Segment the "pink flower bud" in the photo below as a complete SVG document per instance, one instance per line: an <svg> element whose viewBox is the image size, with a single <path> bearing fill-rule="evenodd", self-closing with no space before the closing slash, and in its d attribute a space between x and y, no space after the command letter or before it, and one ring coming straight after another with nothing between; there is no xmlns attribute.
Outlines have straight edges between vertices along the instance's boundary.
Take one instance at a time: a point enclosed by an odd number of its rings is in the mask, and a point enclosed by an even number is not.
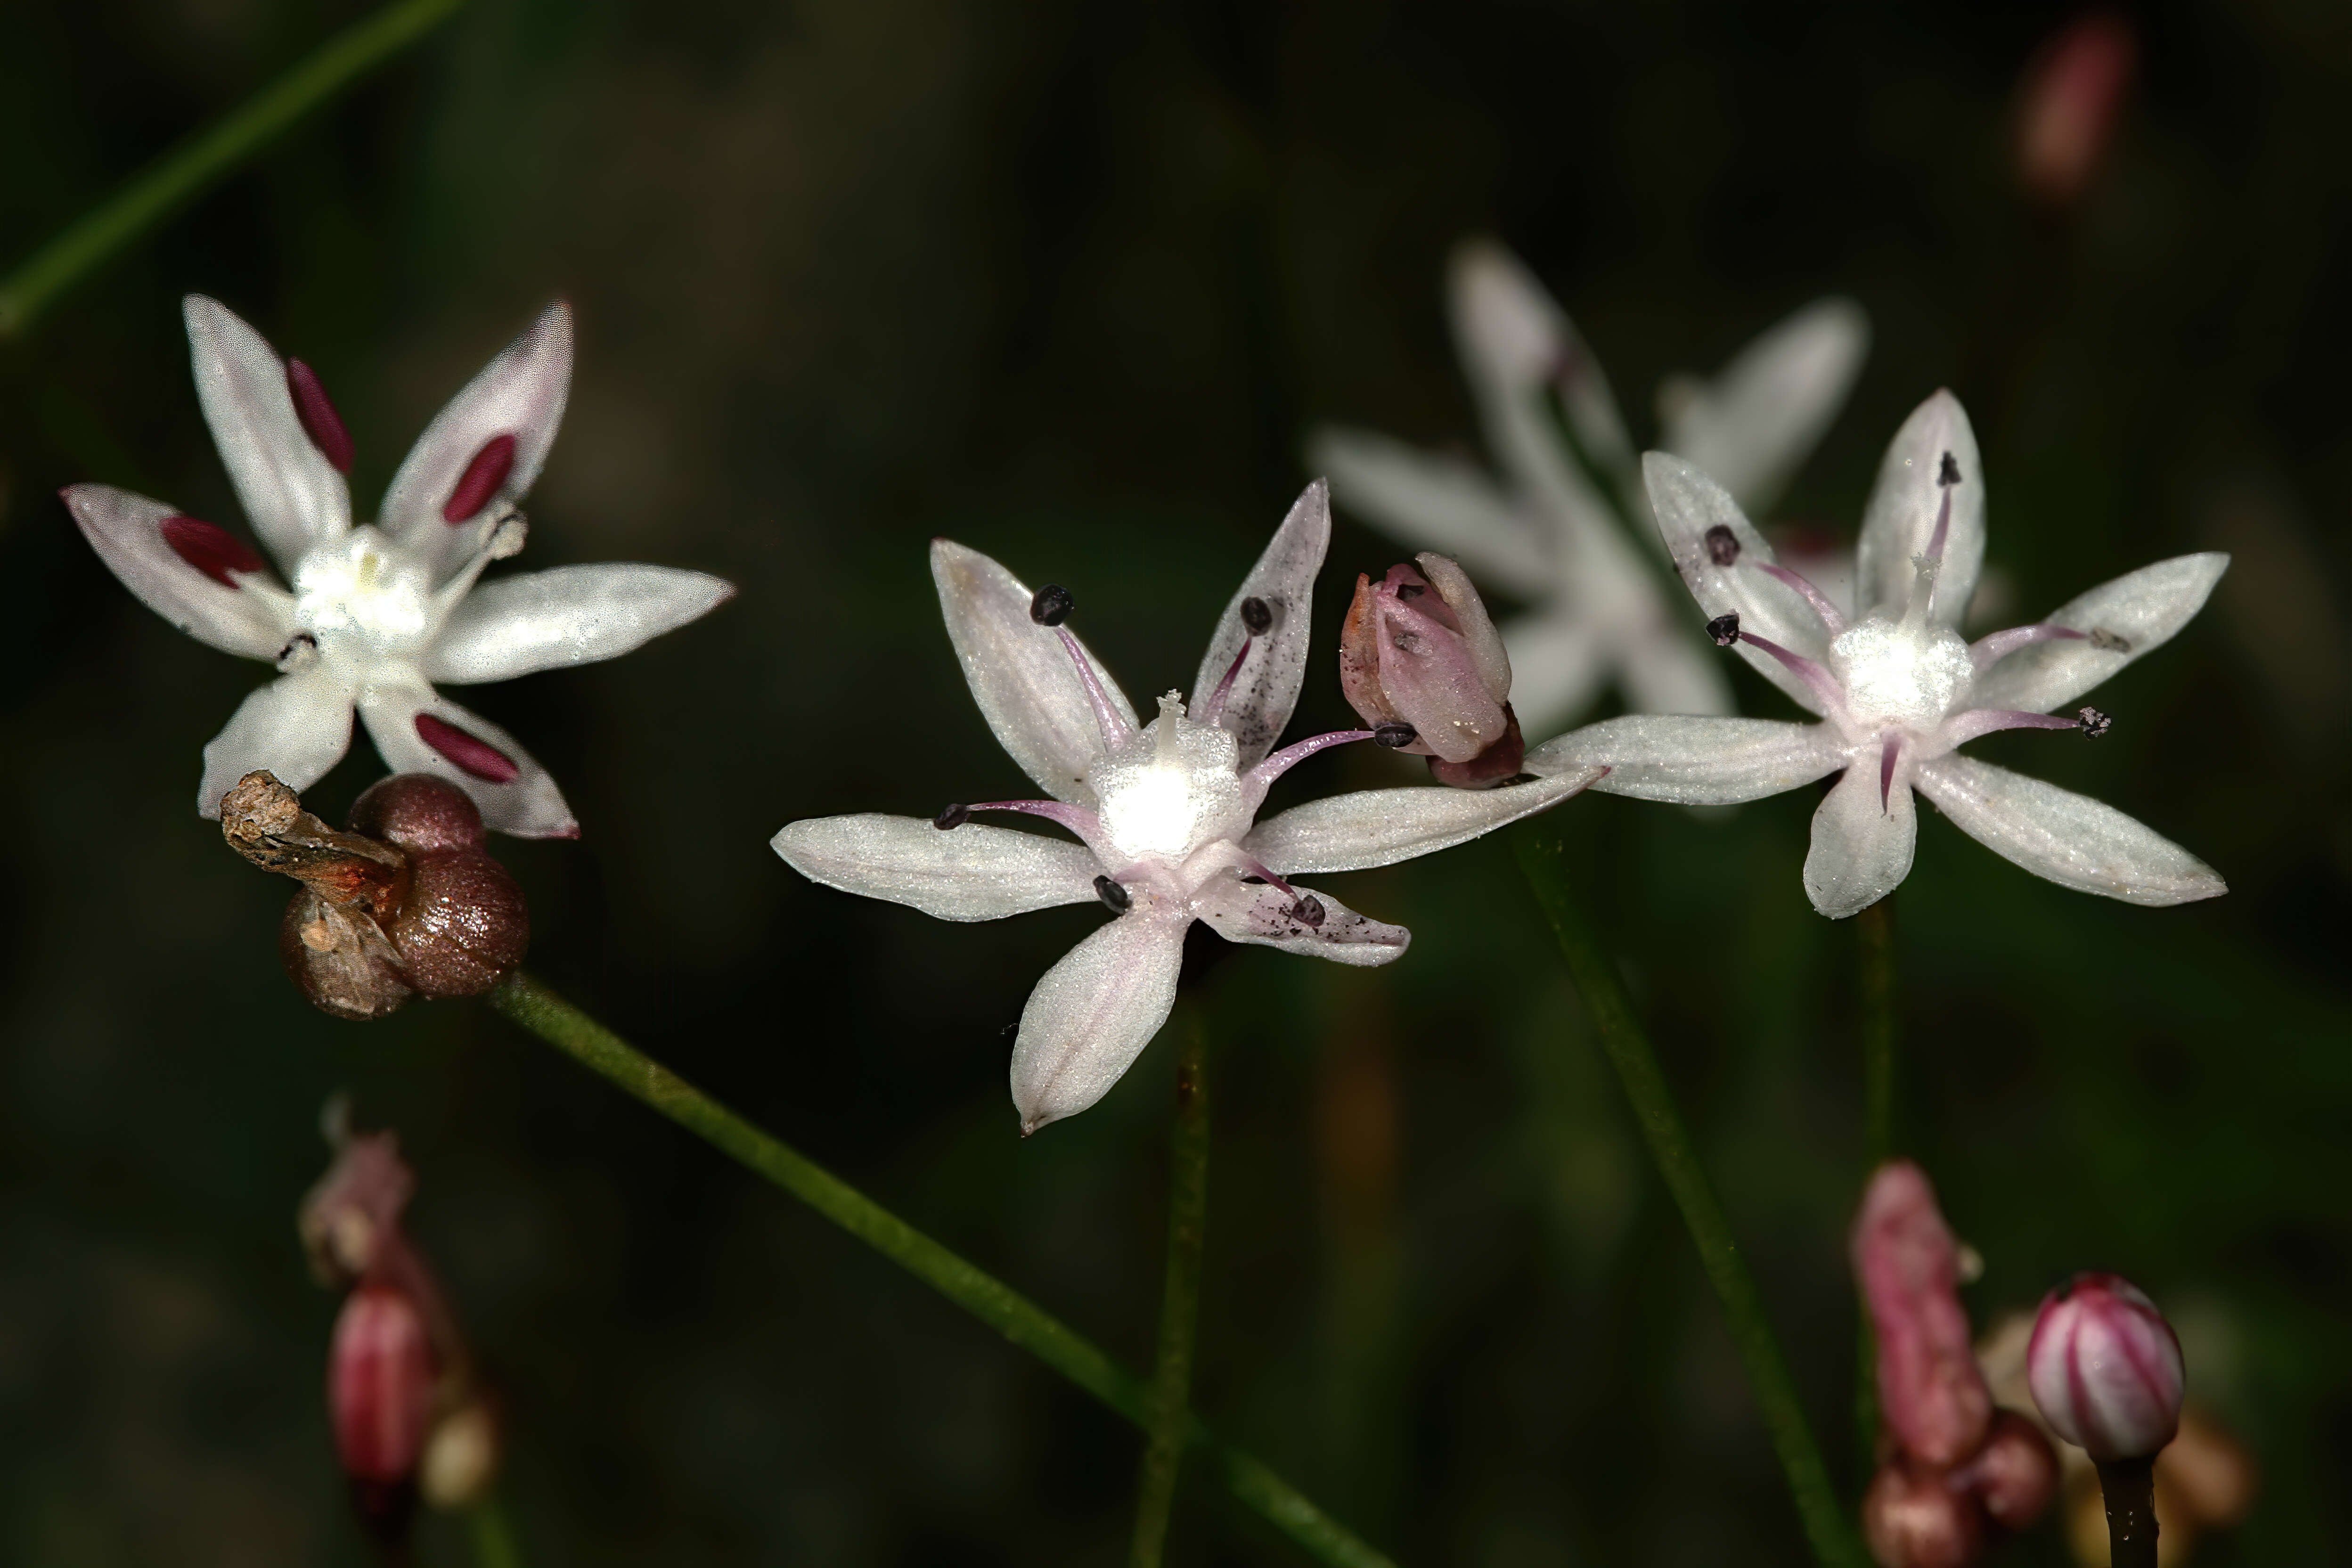
<svg viewBox="0 0 2352 1568"><path fill-rule="evenodd" d="M422 1316L404 1293L387 1287L362 1286L348 1297L335 1324L330 1354L329 1408L337 1453L364 1521L380 1531L398 1531L414 1503L415 1472L424 1447L434 1393L435 1368Z"/></svg>
<svg viewBox="0 0 2352 1568"><path fill-rule="evenodd" d="M2027 1354L2028 1383L2036 1405L2056 1435L2103 1462L2150 1457L2170 1442L2178 1430L2186 1372L2178 1341L2170 1326L2146 1295L2116 1275L2084 1272L2050 1294L2040 1310Z"/></svg>
<svg viewBox="0 0 2352 1568"><path fill-rule="evenodd" d="M2079 199L2103 163L2137 66L2137 41L2130 24L2116 13L2096 13L2077 19L2051 37L2027 68L2019 92L2016 155L2019 179L2033 197L2053 207L2067 207Z"/></svg>
<svg viewBox="0 0 2352 1568"><path fill-rule="evenodd" d="M307 1194L299 1211L298 1227L315 1270L324 1284L341 1285L375 1271L388 1246L396 1245L400 1217L414 1189L413 1173L400 1154L395 1133L340 1134L335 1158L325 1175Z"/></svg>
<svg viewBox="0 0 2352 1568"><path fill-rule="evenodd" d="M2046 1510L2054 1497L2059 1478L2058 1459L2048 1439L2032 1421L2013 1410L1997 1410L1985 1445L1964 1472L1969 1487L1993 1521L2011 1532L2025 1529Z"/></svg>
<svg viewBox="0 0 2352 1568"><path fill-rule="evenodd" d="M1441 783L1479 789L1518 773L1525 748L1507 700L1512 673L1504 646L1466 574L1449 557L1423 552L1413 565L1394 566L1377 585L1362 574L1343 628L1340 662L1343 692L1368 726L1410 726L1412 738L1395 748L1432 758L1432 773Z"/></svg>
<svg viewBox="0 0 2352 1568"><path fill-rule="evenodd" d="M1882 1467L1865 1494L1862 1508L1863 1531L1869 1551L1880 1568L1965 1568L1981 1555L1985 1535L1982 1511L1975 1500L1948 1485L1940 1472L1915 1470L1899 1460Z"/></svg>
<svg viewBox="0 0 2352 1568"><path fill-rule="evenodd" d="M1985 1439L1992 1415L1991 1400L1975 1358L1968 1320L1958 1296L1958 1247L1937 1208L1932 1187L1916 1164L1901 1160L1885 1164L1871 1180L1850 1241L1853 1267L1875 1329L1879 1397L1885 1420L1906 1455L1929 1467L1950 1468L1975 1453Z"/></svg>

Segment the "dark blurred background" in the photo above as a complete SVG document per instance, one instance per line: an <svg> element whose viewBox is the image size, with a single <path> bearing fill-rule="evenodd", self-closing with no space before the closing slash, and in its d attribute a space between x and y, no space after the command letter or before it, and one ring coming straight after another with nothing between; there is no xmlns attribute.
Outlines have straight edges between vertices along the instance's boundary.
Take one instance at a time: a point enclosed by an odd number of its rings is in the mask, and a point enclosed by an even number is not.
<svg viewBox="0 0 2352 1568"><path fill-rule="evenodd" d="M531 1561L667 1564L1104 1562L1124 1549L1137 1444L1117 1419L773 1190L472 1003L417 1006L361 1027L311 1012L278 973L273 931L288 886L247 868L193 814L199 750L265 670L199 647L107 574L53 492L76 479L138 488L205 517L236 517L189 384L178 297L227 301L333 389L360 447L355 494L371 504L431 412L552 294L575 301L582 348L567 426L532 502L528 565L641 558L719 572L742 596L709 620L613 664L472 690L554 771L585 826L580 843L503 845L538 921L532 966L616 1027L1139 1364L1158 1297L1171 1052L1163 1039L1100 1108L1024 1143L1004 1083L1011 1027L1029 984L1098 914L954 926L810 887L778 862L767 837L794 816L1024 792L964 692L923 557L936 532L1071 585L1081 626L1130 690L1187 680L1214 614L1305 478L1307 428L1338 419L1475 450L1476 427L1452 357L1439 280L1448 248L1494 233L1559 294L1609 368L1640 439L1653 388L1677 370L1710 370L1782 312L1845 291L1874 326L1866 371L1779 516L1851 532L1880 448L1938 384L1960 394L1983 440L1991 487L1990 559L2021 616L2137 565L2194 548L2237 559L2211 608L2099 696L2117 731L2097 748L2003 734L1978 749L2117 805L2210 859L2227 899L2171 911L2073 895L2035 879L1931 818L1898 917L1905 1012L1901 1139L1983 1258L1979 1323L2081 1266L2120 1268L2173 1311L2190 1344L2192 1388L2260 1462L2250 1521L2198 1560L2305 1564L2332 1559L2352 1521L2343 359L2352 327L2352 14L2335 0L2153 5L2129 13L2141 51L2112 157L2062 208L2021 192L2013 150L2017 85L2060 7L1459 3L1337 5L479 1L0 346L0 1557L66 1565L359 1563L320 1396L332 1299L308 1279L291 1224L323 1161L320 1103L346 1088L364 1125L394 1125L418 1167L413 1231L439 1261L510 1418L507 1499ZM1794 1513L1685 1236L1636 1142L1505 841L1337 886L1355 907L1412 926L1410 957L1391 970L1351 971L1229 950L1200 976L1217 1094L1202 1408L1401 1562L1540 1564L1797 1563ZM1853 933L1807 907L1799 877L1811 802L1803 793L1706 816L1616 799L1573 802L1555 816L1647 1009L1844 1484L1858 1487L1843 1231L1862 1179ZM263 84L364 6L189 0L0 5L0 265ZM1202 1485L1180 1503L1181 1561L1301 1560ZM1395 546L1343 519L1318 613ZM1392 759L1345 755L1294 775L1288 797L1392 781ZM311 803L337 816L381 767L363 740ZM2002 1563L2067 1560L2050 1525ZM1320 667L1301 724L1343 716ZM436 1523L424 1560L466 1561L462 1537ZM1746 710L1786 711L1742 672Z"/></svg>

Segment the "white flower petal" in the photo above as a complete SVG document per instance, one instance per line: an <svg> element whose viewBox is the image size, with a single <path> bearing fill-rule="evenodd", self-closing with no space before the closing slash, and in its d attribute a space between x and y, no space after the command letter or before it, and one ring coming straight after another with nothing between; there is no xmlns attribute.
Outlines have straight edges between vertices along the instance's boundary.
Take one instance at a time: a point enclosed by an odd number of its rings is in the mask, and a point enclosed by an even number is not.
<svg viewBox="0 0 2352 1568"><path fill-rule="evenodd" d="M2072 889L2144 905L2165 906L2215 897L2228 891L2222 878L2192 855L2110 805L2025 775L1956 753L1919 765L1916 784L1956 824L1978 840L2036 875Z"/></svg>
<svg viewBox="0 0 2352 1568"><path fill-rule="evenodd" d="M1590 786L1599 792L1685 805L1741 803L1800 787L1845 764L1844 748L1825 725L1741 718L1644 714L1610 719L1559 737L1529 752L1527 770L1542 777L1597 765L1610 770Z"/></svg>
<svg viewBox="0 0 2352 1568"><path fill-rule="evenodd" d="M1357 792L1307 803L1258 824L1243 840L1244 850L1282 876L1346 871L1384 866L1450 847L1549 807L1570 796L1599 776L1599 768L1582 766L1549 778L1479 791L1425 786Z"/></svg>
<svg viewBox="0 0 2352 1568"><path fill-rule="evenodd" d="M227 584L190 564L167 542L162 524L178 515L173 507L103 485L83 484L67 488L60 494L81 531L108 568L142 602L183 631L216 648L247 657L275 659L292 632L292 600L257 557L249 557L250 572L215 562ZM243 553L244 547L227 537L227 550Z"/></svg>
<svg viewBox="0 0 2352 1568"><path fill-rule="evenodd" d="M904 904L938 918L958 921L984 921L1097 898L1093 880L1099 868L1093 855L1079 844L971 822L947 831L926 820L873 813L796 821L775 834L771 845L790 867L813 881L850 893Z"/></svg>
<svg viewBox="0 0 2352 1568"><path fill-rule="evenodd" d="M1037 984L1024 1007L1011 1064L1011 1088L1024 1135L1094 1105L1125 1072L1163 1024L1171 1009L1188 920L1138 909L1110 921L1057 962Z"/></svg>
<svg viewBox="0 0 2352 1568"><path fill-rule="evenodd" d="M361 700L360 712L383 760L394 773L422 772L437 774L462 788L480 809L486 826L520 837L578 837L579 826L550 774L503 730L425 687L377 687Z"/></svg>
<svg viewBox="0 0 2352 1568"><path fill-rule="evenodd" d="M1735 707L1718 652L1680 621L1662 624L1623 638L1618 679L1629 707L1639 713L1700 715L1728 714ZM1532 726L1538 734L1547 726Z"/></svg>
<svg viewBox="0 0 2352 1568"><path fill-rule="evenodd" d="M247 695L226 726L204 748L204 770L199 790L198 815L217 821L223 796L247 773L265 768L298 794L321 779L347 753L352 731L352 703L347 689L321 669L282 677Z"/></svg>
<svg viewBox="0 0 2352 1568"><path fill-rule="evenodd" d="M1774 552L1724 489L1687 461L1666 453L1652 452L1644 458L1644 476L1659 531L1677 568L1707 620L1736 613L1741 631L1759 636L1803 658L1820 661L1828 656L1828 635L1818 614L1800 592L1759 568L1775 563ZM1822 697L1779 659L1742 641L1735 651L1800 705L1815 713L1822 711ZM1717 564L1707 541L1710 529L1727 528L1739 549L1730 564Z"/></svg>
<svg viewBox="0 0 2352 1568"><path fill-rule="evenodd" d="M1590 458L1605 468L1626 472L1632 468L1633 448L1602 368L1565 312L1512 253L1491 240L1473 240L1457 247L1451 262L1449 302L1465 369L1497 440L1497 455L1515 472L1530 475L1559 461L1561 442L1541 414L1541 389L1556 386L1571 429Z"/></svg>
<svg viewBox="0 0 2352 1568"><path fill-rule="evenodd" d="M1509 700L1524 733L1541 734L1555 729L1586 708L1607 675L1601 639L1591 621L1564 606L1559 606L1516 619L1501 629L1515 677Z"/></svg>
<svg viewBox="0 0 2352 1568"><path fill-rule="evenodd" d="M1559 574L1546 542L1483 471L1460 458L1422 451L1381 435L1328 426L1315 433L1308 445L1309 465L1330 477L1339 506L1360 514L1412 548L1433 548L1454 556L1485 584L1523 598L1540 598L1557 591Z"/></svg>
<svg viewBox="0 0 2352 1568"><path fill-rule="evenodd" d="M2045 617L2045 623L2110 635L2100 638L2058 639L2032 644L2008 656L1977 679L1970 696L1971 706L2047 712L2083 695L2139 657L2169 640L2202 606L2229 563L2229 555L2208 552L2158 563L2096 587Z"/></svg>
<svg viewBox="0 0 2352 1568"><path fill-rule="evenodd" d="M254 531L289 574L307 549L347 532L351 519L347 481L307 435L295 410L285 362L257 331L216 300L192 293L183 302L199 401L225 466Z"/></svg>
<svg viewBox="0 0 2352 1568"><path fill-rule="evenodd" d="M540 670L580 665L621 656L653 637L693 621L734 595L733 585L707 574L648 564L614 563L565 567L509 576L478 585L462 599L445 624L424 662L427 679L462 684L506 679Z"/></svg>
<svg viewBox="0 0 2352 1568"><path fill-rule="evenodd" d="M1246 884L1236 879L1218 879L1193 900L1193 913L1229 941L1269 946L1356 966L1378 966L1402 957L1410 941L1410 932L1402 927L1368 920L1325 893L1312 893L1324 910L1320 924L1310 927L1296 918L1292 896L1269 884Z"/></svg>
<svg viewBox="0 0 2352 1568"><path fill-rule="evenodd" d="M1916 811L1906 762L1885 795L1877 759L1864 757L1849 767L1813 815L1810 850L1803 868L1804 887L1817 912L1834 920L1850 917L1893 891L1909 872L1916 845Z"/></svg>
<svg viewBox="0 0 2352 1568"><path fill-rule="evenodd" d="M568 305L559 300L543 310L530 329L501 353L437 415L403 462L383 499L379 520L384 531L424 562L437 584L475 553L500 514L496 499L453 525L443 514L460 480L488 443L502 436L514 438L512 462L495 495L511 500L525 495L538 476L555 438L569 393L574 331Z"/></svg>
<svg viewBox="0 0 2352 1568"><path fill-rule="evenodd" d="M1055 632L1031 620L1032 591L998 563L980 552L941 538L932 542L931 565L948 632L976 702L1001 744L1029 776L1055 798L1091 805L1092 795L1082 775L1105 747L1093 708L1074 663ZM1089 649L1086 656L1112 706L1132 727L1134 710Z"/></svg>
<svg viewBox="0 0 2352 1568"><path fill-rule="evenodd" d="M1889 446L1867 508L1858 542L1857 585L1861 615L1882 614L1899 619L1909 600L1916 574L1913 559L1927 551L1948 488L1952 513L1932 607L1935 624L1957 627L1978 582L1985 546L1986 487L1976 439L1965 411L1950 392L1938 390L1910 416ZM1958 482L1947 488L1941 483L1943 458L1948 453L1958 471Z"/></svg>
<svg viewBox="0 0 2352 1568"><path fill-rule="evenodd" d="M1218 722L1236 738L1240 768L1246 770L1264 758L1288 723L1303 682L1311 645L1310 614L1314 580L1328 550L1330 530L1329 487L1319 479L1306 488L1218 620L1189 695L1195 712L1217 688L1246 642L1252 648L1226 698ZM1274 617L1265 636L1253 637L1243 621L1242 604L1252 597L1263 602Z"/></svg>
<svg viewBox="0 0 2352 1568"><path fill-rule="evenodd" d="M1767 511L1794 471L1814 447L1843 405L1868 347L1868 317L1853 300L1833 298L1819 300L1795 312L1753 342L1666 422L1661 445L1714 478L1751 514Z"/></svg>

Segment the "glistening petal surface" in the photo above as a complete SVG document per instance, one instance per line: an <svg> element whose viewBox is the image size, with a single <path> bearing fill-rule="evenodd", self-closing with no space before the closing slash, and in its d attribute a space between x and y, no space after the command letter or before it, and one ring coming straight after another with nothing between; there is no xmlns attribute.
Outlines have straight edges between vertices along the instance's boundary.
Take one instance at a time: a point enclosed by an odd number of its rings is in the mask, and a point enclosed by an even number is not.
<svg viewBox="0 0 2352 1568"><path fill-rule="evenodd" d="M464 790L476 803L488 827L520 837L577 837L580 829L553 779L508 732L426 688L378 687L362 700L359 710L377 748L392 773L424 772L442 776ZM513 775L500 782L462 766L427 742L416 721L421 713L497 754Z"/></svg>
<svg viewBox="0 0 2352 1568"><path fill-rule="evenodd" d="M1383 436L1342 427L1317 431L1307 447L1310 468L1329 475L1336 502L1414 548L1433 548L1458 559L1482 584L1531 600L1557 592L1558 574L1546 542L1483 471L1461 458L1422 451Z"/></svg>
<svg viewBox="0 0 2352 1568"><path fill-rule="evenodd" d="M1243 848L1282 876L1344 871L1384 866L1450 847L1549 807L1575 794L1600 774L1598 768L1578 767L1556 776L1481 791L1427 786L1358 792L1307 803L1260 823L1243 839Z"/></svg>
<svg viewBox="0 0 2352 1568"><path fill-rule="evenodd" d="M537 671L610 659L697 618L731 597L734 590L725 580L698 572L635 563L570 566L504 577L478 585L457 604L425 658L425 674L432 680L460 684L500 680Z"/></svg>
<svg viewBox="0 0 2352 1568"><path fill-rule="evenodd" d="M1402 957L1410 941L1410 932L1402 927L1369 920L1326 894L1311 892L1324 912L1320 923L1310 927L1297 918L1292 896L1271 885L1220 879L1193 900L1193 913L1228 941L1268 946L1356 966L1378 966Z"/></svg>
<svg viewBox="0 0 2352 1568"><path fill-rule="evenodd" d="M263 571L232 574L236 586L226 586L184 561L166 542L161 525L177 510L155 500L102 485L79 484L60 492L78 527L107 566L143 603L184 632L214 647L245 657L275 659L292 631L292 598Z"/></svg>
<svg viewBox="0 0 2352 1568"><path fill-rule="evenodd" d="M796 821L776 834L771 844L790 867L813 881L850 893L904 904L938 918L958 921L984 921L1097 898L1092 880L1099 869L1093 855L1080 845L1029 833L971 823L946 831L925 820L874 813Z"/></svg>
<svg viewBox="0 0 2352 1568"><path fill-rule="evenodd" d="M1310 614L1314 580L1328 550L1330 530L1329 487L1318 479L1307 486L1219 618L1189 694L1196 712L1218 685L1247 641L1252 648L1225 700L1218 722L1236 738L1240 768L1248 769L1265 757L1288 722L1301 689L1311 647ZM1244 622L1242 605L1255 597L1271 612L1272 621L1265 634L1253 637Z"/></svg>
<svg viewBox="0 0 2352 1568"><path fill-rule="evenodd" d="M1024 1006L1011 1064L1011 1088L1024 1134L1093 1106L1116 1083L1158 1031L1171 1011L1188 917L1138 909L1109 921L1057 962L1037 984Z"/></svg>
<svg viewBox="0 0 2352 1568"><path fill-rule="evenodd" d="M342 534L350 526L350 501L345 478L309 437L295 410L285 362L257 331L214 299L192 293L183 306L198 397L219 453L254 532L289 574L306 549Z"/></svg>
<svg viewBox="0 0 2352 1568"><path fill-rule="evenodd" d="M426 563L436 583L444 579L478 550L499 516L499 497L516 499L526 493L538 476L555 438L568 396L573 354L573 325L568 305L560 300L547 307L527 331L489 363L433 420L402 464L383 499L379 520L385 532ZM512 463L492 499L478 513L454 526L444 519L443 510L468 468L489 442L503 435L514 438Z"/></svg>
<svg viewBox="0 0 2352 1568"><path fill-rule="evenodd" d="M1864 759L1849 767L1813 815L1810 849L1803 868L1804 887L1816 910L1827 917L1839 920L1855 914L1895 889L1909 872L1916 845L1916 809L1906 777L1910 766L1902 766L1883 801L1880 771L1875 759Z"/></svg>
<svg viewBox="0 0 2352 1568"><path fill-rule="evenodd" d="M1078 674L1058 636L1030 619L1032 591L1003 566L978 552L943 539L932 542L931 566L950 637L982 714L1009 755L1042 788L1057 799L1091 805L1093 797L1082 776L1104 747L1097 719ZM1109 675L1089 651L1086 655L1115 709L1133 726L1134 711Z"/></svg>
<svg viewBox="0 0 2352 1568"><path fill-rule="evenodd" d="M2033 643L2008 656L1978 678L1970 696L1973 706L2048 712L2088 692L2134 660L2167 642L2201 608L2230 563L2228 554L2206 552L2157 563L2091 590L2045 617L2046 622L2100 636Z"/></svg>
<svg viewBox="0 0 2352 1568"><path fill-rule="evenodd" d="M1812 450L1846 400L1868 346L1868 320L1859 306L1847 299L1821 300L1795 312L1753 342L1665 424L1660 444L1713 477L1748 511L1761 513L1776 500L1793 471Z"/></svg>
<svg viewBox="0 0 2352 1568"><path fill-rule="evenodd" d="M1610 770L1591 785L1595 791L1684 805L1728 804L1755 800L1798 787L1844 765L1843 748L1825 725L1731 717L1640 714L1603 721L1554 739L1528 754L1527 770L1541 775L1598 765Z"/></svg>
<svg viewBox="0 0 2352 1568"><path fill-rule="evenodd" d="M1957 626L1976 587L1985 547L1986 489L1977 442L1965 411L1950 392L1939 390L1913 412L1889 446L1867 507L1858 543L1857 588L1860 613L1901 617L1915 579L1914 559L1928 550L1948 488L1952 504L1948 531L1932 607L1932 621L1946 627ZM1958 472L1958 483L1942 484L1943 458L1948 453Z"/></svg>
<svg viewBox="0 0 2352 1568"><path fill-rule="evenodd" d="M225 728L204 748L204 770L199 788L199 816L217 820L222 798L246 773L266 768L298 794L318 782L346 754L352 735L352 705L349 693L322 669L284 676L247 695Z"/></svg>
<svg viewBox="0 0 2352 1568"><path fill-rule="evenodd" d="M1741 628L1817 662L1827 656L1829 638L1820 617L1801 593L1758 569L1775 561L1773 551L1723 488L1686 460L1667 453L1651 452L1644 458L1644 478L1659 530L1675 563L1707 620L1736 613ZM1822 696L1779 660L1743 641L1736 650L1748 663L1809 711L1822 712ZM1727 529L1738 549L1729 564L1717 564L1707 536L1716 528Z"/></svg>
<svg viewBox="0 0 2352 1568"><path fill-rule="evenodd" d="M1917 770L1916 785L1962 830L2018 865L2062 886L2142 905L2167 906L2216 897L2228 890L2222 879L2196 857L2118 810L2084 795L1955 752L1923 764Z"/></svg>

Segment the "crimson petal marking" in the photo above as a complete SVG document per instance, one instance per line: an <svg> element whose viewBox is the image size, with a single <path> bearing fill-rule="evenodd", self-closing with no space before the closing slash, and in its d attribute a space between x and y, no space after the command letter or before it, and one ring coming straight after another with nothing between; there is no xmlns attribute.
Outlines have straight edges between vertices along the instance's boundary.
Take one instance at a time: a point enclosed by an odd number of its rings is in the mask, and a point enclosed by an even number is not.
<svg viewBox="0 0 2352 1568"><path fill-rule="evenodd" d="M348 476L355 456L354 444L314 370L299 359L289 359L286 364L288 385L299 422L314 445L335 469Z"/></svg>
<svg viewBox="0 0 2352 1568"><path fill-rule="evenodd" d="M413 722L420 739L455 766L472 776L491 784L507 784L520 776L520 768L504 753L485 742L429 713L417 712Z"/></svg>
<svg viewBox="0 0 2352 1568"><path fill-rule="evenodd" d="M504 432L488 440L469 461L442 510L443 520L455 527L478 515L505 482L514 466L517 446L516 436Z"/></svg>
<svg viewBox="0 0 2352 1568"><path fill-rule="evenodd" d="M256 574L267 571L266 563L240 541L216 525L178 513L163 518L157 526L166 544L184 563L226 587L236 588L232 574Z"/></svg>

